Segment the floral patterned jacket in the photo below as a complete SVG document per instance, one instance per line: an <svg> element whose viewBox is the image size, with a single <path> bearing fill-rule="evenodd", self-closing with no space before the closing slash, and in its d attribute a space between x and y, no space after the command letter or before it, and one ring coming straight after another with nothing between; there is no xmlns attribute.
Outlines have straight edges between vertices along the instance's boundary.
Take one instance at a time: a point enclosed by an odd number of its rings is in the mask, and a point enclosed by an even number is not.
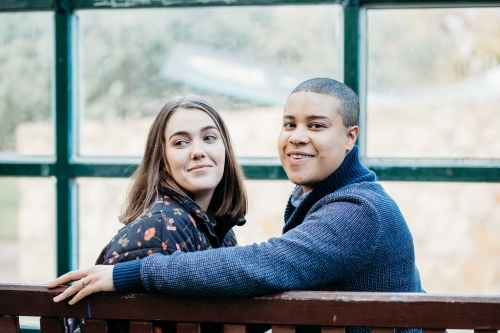
<svg viewBox="0 0 500 333"><path fill-rule="evenodd" d="M145 213L132 222L121 228L102 251L95 264L113 265L119 262L141 259L154 253L161 253L165 255L169 255L176 251L192 252L214 248L237 246L236 238L232 229L236 225L242 225L246 222L244 219L232 220L210 218L197 204L190 199L179 195L175 193L167 187L160 187L159 196L153 200ZM76 318L64 318L63 321L66 333L84 333L84 321ZM116 323L115 327L107 327L112 332L124 332L123 323Z"/></svg>
<svg viewBox="0 0 500 333"><path fill-rule="evenodd" d="M167 187L161 187L159 196L154 200L144 214L121 229L111 240L108 245L104 248L95 264L109 264L113 265L119 262L134 260L143 258L154 253L169 255L176 251L190 252L204 250L213 248L237 246L237 242L232 227L244 224L246 220L232 221L220 219L216 221L212 219L194 202L190 199L176 194Z"/></svg>

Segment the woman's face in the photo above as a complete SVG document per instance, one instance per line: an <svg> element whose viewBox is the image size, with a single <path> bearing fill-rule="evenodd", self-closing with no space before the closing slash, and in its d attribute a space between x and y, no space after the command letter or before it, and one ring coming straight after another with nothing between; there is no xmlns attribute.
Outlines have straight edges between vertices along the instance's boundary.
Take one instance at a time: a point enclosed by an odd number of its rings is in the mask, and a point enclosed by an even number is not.
<svg viewBox="0 0 500 333"><path fill-rule="evenodd" d="M211 117L203 111L195 109L187 109L179 108L170 116L165 130L166 148L166 158L170 172L174 180L182 189L191 194L196 202L200 199L209 202L216 187L222 179L225 162L225 147L220 133Z"/></svg>

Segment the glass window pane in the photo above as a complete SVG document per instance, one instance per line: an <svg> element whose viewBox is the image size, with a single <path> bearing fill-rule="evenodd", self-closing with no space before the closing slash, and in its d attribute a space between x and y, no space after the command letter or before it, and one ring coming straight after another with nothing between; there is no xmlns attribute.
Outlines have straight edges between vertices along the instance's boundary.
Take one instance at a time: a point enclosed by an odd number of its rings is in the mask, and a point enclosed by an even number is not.
<svg viewBox="0 0 500 333"><path fill-rule="evenodd" d="M443 183L391 182L384 182L383 185L387 192L395 199L408 223L414 239L417 265L420 271L423 287L428 293L451 293L496 294L500 293L500 243L497 238L500 233L500 184Z"/></svg>
<svg viewBox="0 0 500 333"><path fill-rule="evenodd" d="M368 11L368 69L367 114L367 156L373 157L500 158L500 115L497 108L500 103L500 8L452 8L446 9L374 9Z"/></svg>
<svg viewBox="0 0 500 333"><path fill-rule="evenodd" d="M158 10L84 11L79 13L80 21L82 60L83 115L80 130L80 155L142 155L149 126L165 101L176 94L198 94L210 100L229 122L238 155L248 156L277 156L275 144L279 130L283 104L292 89L303 80L318 76L339 77L339 66L341 47L341 7L337 5L310 5L306 6L186 8Z"/></svg>
<svg viewBox="0 0 500 333"><path fill-rule="evenodd" d="M40 155L54 155L54 129L52 109L52 75L53 53L53 13L43 13L6 13L0 14L0 154L7 158L15 158L15 154Z"/></svg>
<svg viewBox="0 0 500 333"><path fill-rule="evenodd" d="M284 210L290 195L295 185L289 181L285 180L245 180L247 190L249 203L248 204L248 213L246 217L247 221L244 226L234 228L239 245L248 245L265 241L272 237L277 237L281 235L284 224Z"/></svg>
<svg viewBox="0 0 500 333"><path fill-rule="evenodd" d="M118 222L118 217L125 198L126 191L129 184L129 179L82 178L77 179L79 198L79 267L88 267L94 265L101 251L118 231L124 225Z"/></svg>
<svg viewBox="0 0 500 333"><path fill-rule="evenodd" d="M56 277L55 260L56 256L55 243L55 183L53 179L39 178L10 178L0 177L0 253L3 253L0 257L0 283L22 283L35 284L46 283Z"/></svg>
<svg viewBox="0 0 500 333"><path fill-rule="evenodd" d="M417 265L418 265L425 290L432 293L466 293L495 294L500 292L500 248L497 241L500 227L497 222L500 218L500 184L438 183L383 182L383 186L399 205L412 232L415 244ZM93 265L101 250L122 226L117 219L129 181L125 179L79 179L80 207L80 267ZM240 245L247 245L261 242L280 235L283 225L283 213L286 203L294 185L287 181L267 181L247 180L246 184L249 197L249 211L246 217L248 222L242 227L234 227Z"/></svg>
<svg viewBox="0 0 500 333"><path fill-rule="evenodd" d="M101 251L123 225L118 222L118 216L124 200L129 181L128 179L99 179L79 178L78 183L79 192L80 258L79 257L80 267L87 267L93 265ZM243 226L234 228L239 244L246 245L265 241L271 237L279 236L284 225L283 216L284 208L294 185L288 181L251 181L247 180L246 184L249 198L249 211L246 217L248 222Z"/></svg>

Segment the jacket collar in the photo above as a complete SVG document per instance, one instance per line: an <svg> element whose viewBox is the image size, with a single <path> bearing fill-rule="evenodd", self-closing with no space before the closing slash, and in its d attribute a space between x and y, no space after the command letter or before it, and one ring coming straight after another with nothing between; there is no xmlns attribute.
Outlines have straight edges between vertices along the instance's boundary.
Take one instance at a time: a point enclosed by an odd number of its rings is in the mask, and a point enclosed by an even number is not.
<svg viewBox="0 0 500 333"><path fill-rule="evenodd" d="M163 183L160 187L162 191L185 207L189 214L197 220L200 226L205 233L212 247L217 248L221 246L226 235L235 225L241 225L245 223L245 221L222 218L217 218L215 226L210 222L210 220L207 213L192 200L175 192Z"/></svg>

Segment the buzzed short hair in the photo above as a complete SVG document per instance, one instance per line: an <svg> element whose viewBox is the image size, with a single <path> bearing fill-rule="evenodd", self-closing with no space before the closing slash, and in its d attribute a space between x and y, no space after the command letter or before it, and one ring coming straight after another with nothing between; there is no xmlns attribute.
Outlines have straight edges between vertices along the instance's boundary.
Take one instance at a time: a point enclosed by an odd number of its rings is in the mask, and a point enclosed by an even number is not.
<svg viewBox="0 0 500 333"><path fill-rule="evenodd" d="M302 91L312 92L331 96L337 99L341 102L341 109L339 112L342 118L344 127L357 126L359 122L359 117L360 109L358 96L349 87L342 83L329 78L314 78L303 82L294 89L291 94Z"/></svg>

